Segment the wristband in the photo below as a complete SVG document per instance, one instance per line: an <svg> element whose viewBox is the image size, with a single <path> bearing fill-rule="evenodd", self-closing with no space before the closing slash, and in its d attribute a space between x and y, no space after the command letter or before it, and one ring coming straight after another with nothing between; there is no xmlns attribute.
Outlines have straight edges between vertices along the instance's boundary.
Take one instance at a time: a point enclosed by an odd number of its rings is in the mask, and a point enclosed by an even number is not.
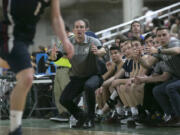
<svg viewBox="0 0 180 135"><path fill-rule="evenodd" d="M158 54L161 54L162 50L161 48L158 48Z"/></svg>

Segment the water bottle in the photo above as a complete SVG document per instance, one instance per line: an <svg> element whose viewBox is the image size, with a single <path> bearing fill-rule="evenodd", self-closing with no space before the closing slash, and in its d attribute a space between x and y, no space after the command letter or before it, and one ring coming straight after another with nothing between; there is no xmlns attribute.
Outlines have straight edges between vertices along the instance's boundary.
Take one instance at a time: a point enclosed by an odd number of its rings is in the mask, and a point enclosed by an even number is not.
<svg viewBox="0 0 180 135"><path fill-rule="evenodd" d="M74 115L71 115L69 121L70 128L72 128L72 126L76 125L77 121L73 116Z"/></svg>

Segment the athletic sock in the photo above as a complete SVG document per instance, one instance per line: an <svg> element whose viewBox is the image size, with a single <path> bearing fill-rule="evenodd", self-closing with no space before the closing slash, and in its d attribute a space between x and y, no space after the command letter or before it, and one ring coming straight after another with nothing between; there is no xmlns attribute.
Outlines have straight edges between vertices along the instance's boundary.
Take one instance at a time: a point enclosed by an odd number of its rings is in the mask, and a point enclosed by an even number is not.
<svg viewBox="0 0 180 135"><path fill-rule="evenodd" d="M132 115L138 115L138 111L136 107L130 107Z"/></svg>
<svg viewBox="0 0 180 135"><path fill-rule="evenodd" d="M100 108L97 112L98 115L102 116L104 114L102 110Z"/></svg>
<svg viewBox="0 0 180 135"><path fill-rule="evenodd" d="M12 110L10 112L10 130L11 132L16 130L21 124L22 122L22 116L23 112L22 111L18 111Z"/></svg>

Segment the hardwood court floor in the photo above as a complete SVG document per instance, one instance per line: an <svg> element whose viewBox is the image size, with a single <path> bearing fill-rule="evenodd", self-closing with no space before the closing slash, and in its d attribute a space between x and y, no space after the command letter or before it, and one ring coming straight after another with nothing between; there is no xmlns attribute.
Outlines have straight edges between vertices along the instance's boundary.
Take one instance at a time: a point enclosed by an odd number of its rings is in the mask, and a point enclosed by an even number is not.
<svg viewBox="0 0 180 135"><path fill-rule="evenodd" d="M24 120L23 121L23 135L180 135L180 128L162 128L138 126L135 128L127 128L127 126L125 125L118 125L100 124L96 124L95 128L89 129L77 129L79 130L71 129L69 128L69 124L65 123L56 123L48 120L42 119L26 119ZM0 120L0 135L8 135L8 130L9 121L7 120Z"/></svg>

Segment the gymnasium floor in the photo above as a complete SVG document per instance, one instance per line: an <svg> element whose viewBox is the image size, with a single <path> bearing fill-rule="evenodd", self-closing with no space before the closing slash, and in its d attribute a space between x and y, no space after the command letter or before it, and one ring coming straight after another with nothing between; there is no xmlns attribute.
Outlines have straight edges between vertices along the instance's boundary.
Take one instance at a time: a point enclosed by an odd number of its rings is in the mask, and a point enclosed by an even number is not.
<svg viewBox="0 0 180 135"><path fill-rule="evenodd" d="M53 122L47 119L24 119L23 122L23 135L180 135L180 128L164 128L148 127L138 126L135 128L127 128L127 126L125 125L120 125L122 126L117 125L101 124L96 124L95 128L89 129L83 130L85 129L71 129L69 128L69 124L65 123L59 123ZM0 120L0 135L7 135L8 133L8 129L9 121L7 120Z"/></svg>

